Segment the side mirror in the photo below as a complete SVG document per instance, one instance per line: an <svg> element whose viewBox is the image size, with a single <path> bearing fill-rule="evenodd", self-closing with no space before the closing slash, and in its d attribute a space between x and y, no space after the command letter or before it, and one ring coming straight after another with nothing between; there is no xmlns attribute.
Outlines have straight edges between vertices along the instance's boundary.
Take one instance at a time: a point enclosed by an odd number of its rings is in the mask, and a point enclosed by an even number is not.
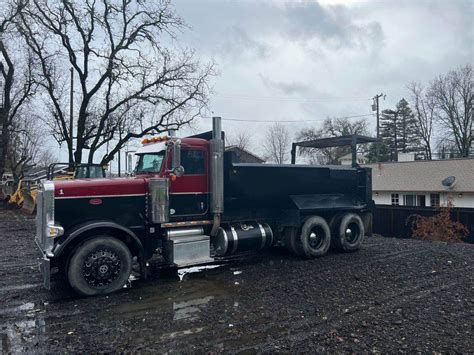
<svg viewBox="0 0 474 355"><path fill-rule="evenodd" d="M180 166L175 167L173 170L173 174L178 177L182 177L180 176L184 175L184 167L180 165Z"/></svg>
<svg viewBox="0 0 474 355"><path fill-rule="evenodd" d="M181 167L180 158L180 142L181 141L177 140L173 142L172 147L172 156L171 169L174 170L179 167Z"/></svg>

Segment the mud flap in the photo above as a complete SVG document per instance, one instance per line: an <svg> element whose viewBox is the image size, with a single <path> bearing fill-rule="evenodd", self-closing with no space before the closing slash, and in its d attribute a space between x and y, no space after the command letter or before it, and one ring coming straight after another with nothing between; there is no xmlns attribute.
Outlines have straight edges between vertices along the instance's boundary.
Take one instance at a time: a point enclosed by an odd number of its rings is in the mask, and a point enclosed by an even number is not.
<svg viewBox="0 0 474 355"><path fill-rule="evenodd" d="M39 265L41 273L43 277L43 285L46 289L50 290L51 286L50 281L51 274L50 267L50 259L48 259L45 255L41 260Z"/></svg>

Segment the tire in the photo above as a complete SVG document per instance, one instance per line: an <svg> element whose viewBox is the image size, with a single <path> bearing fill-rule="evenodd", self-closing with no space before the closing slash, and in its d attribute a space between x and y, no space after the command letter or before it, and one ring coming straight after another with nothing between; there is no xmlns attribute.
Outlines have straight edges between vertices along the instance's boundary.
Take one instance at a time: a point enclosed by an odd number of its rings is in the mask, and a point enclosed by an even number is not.
<svg viewBox="0 0 474 355"><path fill-rule="evenodd" d="M286 228L285 229L285 245L288 250L292 253L298 256L304 256L305 254L299 236L300 238L300 232L299 228L292 227L288 227Z"/></svg>
<svg viewBox="0 0 474 355"><path fill-rule="evenodd" d="M121 289L127 281L130 275L132 266L132 256L127 246L121 241L115 238L108 236L98 236L94 238L86 240L75 249L69 263L67 275L70 284L75 291L80 294L86 296L91 296L107 294L114 292Z"/></svg>
<svg viewBox="0 0 474 355"><path fill-rule="evenodd" d="M326 254L331 244L331 234L329 226L325 219L318 216L314 216L307 219L303 225L300 236L300 239L305 257L311 258L320 257Z"/></svg>
<svg viewBox="0 0 474 355"><path fill-rule="evenodd" d="M336 226L335 230L336 232L333 237L334 244L339 251L346 252L351 252L359 250L362 244L364 238L365 232L364 225L362 220L360 216L354 213L346 213L340 220L339 226Z"/></svg>

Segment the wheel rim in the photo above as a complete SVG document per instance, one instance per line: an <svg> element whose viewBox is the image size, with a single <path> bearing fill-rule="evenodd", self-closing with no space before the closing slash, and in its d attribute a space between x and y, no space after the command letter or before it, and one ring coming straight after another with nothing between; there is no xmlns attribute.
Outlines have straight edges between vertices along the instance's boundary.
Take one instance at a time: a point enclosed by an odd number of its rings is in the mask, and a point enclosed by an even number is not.
<svg viewBox="0 0 474 355"><path fill-rule="evenodd" d="M99 250L96 250L90 253L85 259L83 264L82 273L85 280L90 286L97 287L102 287L107 286L114 282L120 274L121 266L121 261L117 254L113 251L106 249Z"/></svg>
<svg viewBox="0 0 474 355"><path fill-rule="evenodd" d="M324 231L321 227L317 226L316 226L311 229L311 230L308 236L308 243L311 249L318 249L323 245L324 241L325 232Z"/></svg>
<svg viewBox="0 0 474 355"><path fill-rule="evenodd" d="M357 241L360 237L360 228L357 223L349 223L345 231L345 236L346 240L350 243L353 243Z"/></svg>

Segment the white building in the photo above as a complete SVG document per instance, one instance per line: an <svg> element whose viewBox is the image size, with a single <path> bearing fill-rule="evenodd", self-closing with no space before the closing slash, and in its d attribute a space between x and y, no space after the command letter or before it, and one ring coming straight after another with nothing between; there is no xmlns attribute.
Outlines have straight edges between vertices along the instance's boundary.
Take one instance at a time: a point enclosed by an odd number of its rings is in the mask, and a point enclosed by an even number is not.
<svg viewBox="0 0 474 355"><path fill-rule="evenodd" d="M342 156L338 159L341 165L352 165L352 153L348 153L348 154ZM356 160L357 158L357 163L360 165L366 164L367 162L367 160L364 154L360 153L357 153Z"/></svg>
<svg viewBox="0 0 474 355"><path fill-rule="evenodd" d="M365 165L372 168L373 196L375 203L379 205L430 206L446 205L448 200L452 201L454 207L474 208L474 159L469 157L464 159L438 160L425 160L383 163ZM455 177L454 182L449 186L442 185L442 181L451 176Z"/></svg>

